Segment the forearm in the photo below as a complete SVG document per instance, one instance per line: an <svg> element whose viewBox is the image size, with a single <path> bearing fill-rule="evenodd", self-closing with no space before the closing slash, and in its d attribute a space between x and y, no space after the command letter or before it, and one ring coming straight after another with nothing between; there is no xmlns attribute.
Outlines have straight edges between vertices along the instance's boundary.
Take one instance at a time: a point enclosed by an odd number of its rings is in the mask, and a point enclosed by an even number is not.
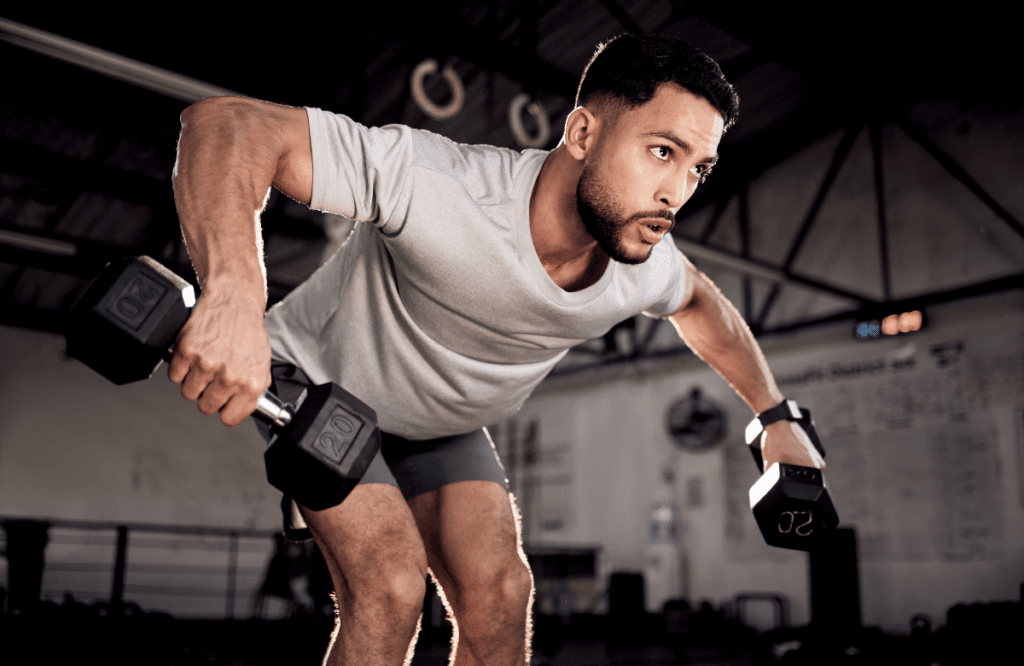
<svg viewBox="0 0 1024 666"><path fill-rule="evenodd" d="M209 414L219 411L225 425L237 425L254 410L260 394L270 383L271 348L264 322L267 294L259 219L271 186L308 205L312 190L312 161L309 128L306 110L241 98L223 97L204 99L182 112L182 129L173 176L175 200L186 245L204 292L178 336L168 372L171 379L182 384L182 397L196 401L201 412Z"/></svg>
<svg viewBox="0 0 1024 666"><path fill-rule="evenodd" d="M693 271L695 281L693 295L688 305L670 318L682 339L693 352L724 378L754 413L760 413L780 403L783 399L764 356L754 336L738 311L708 278L697 270Z"/></svg>
<svg viewBox="0 0 1024 666"><path fill-rule="evenodd" d="M239 295L266 303L266 284L259 219L269 193L281 153L260 129L261 119L246 100L230 98L211 98L189 107L182 115L182 129L173 176L174 195L184 239L201 286L218 290L223 284Z"/></svg>

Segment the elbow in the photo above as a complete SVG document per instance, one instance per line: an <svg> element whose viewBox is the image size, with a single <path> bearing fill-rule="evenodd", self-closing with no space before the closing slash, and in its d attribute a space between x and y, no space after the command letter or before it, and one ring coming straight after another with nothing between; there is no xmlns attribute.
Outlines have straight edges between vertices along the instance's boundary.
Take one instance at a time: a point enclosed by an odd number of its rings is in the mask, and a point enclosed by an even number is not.
<svg viewBox="0 0 1024 666"><path fill-rule="evenodd" d="M172 187L176 188L183 169L187 170L189 165L197 154L201 154L214 141L223 141L233 133L229 129L238 127L238 121L232 106L245 101L241 98L231 97L207 97L191 104L180 113L181 127L174 166L171 175Z"/></svg>
<svg viewBox="0 0 1024 666"><path fill-rule="evenodd" d="M216 106L216 102L210 101L218 98L203 98L191 104L182 111L180 115L180 122L183 129L193 125L210 110L211 106Z"/></svg>
<svg viewBox="0 0 1024 666"><path fill-rule="evenodd" d="M179 118L183 129L196 125L208 120L229 115L250 104L245 98L233 96L216 96L201 99L191 104L182 111Z"/></svg>

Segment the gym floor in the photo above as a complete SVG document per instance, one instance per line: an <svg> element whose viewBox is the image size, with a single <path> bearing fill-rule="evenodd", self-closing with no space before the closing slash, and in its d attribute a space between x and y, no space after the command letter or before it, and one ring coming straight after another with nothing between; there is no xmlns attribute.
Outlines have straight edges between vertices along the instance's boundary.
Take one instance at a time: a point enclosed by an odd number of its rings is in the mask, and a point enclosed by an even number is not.
<svg viewBox="0 0 1024 666"><path fill-rule="evenodd" d="M35 666L97 660L108 666L276 666L285 663L295 666L320 666L330 626L318 622L313 625L304 621L188 621L150 615L133 618L97 617L69 619L37 616L29 618L0 617L0 642L5 666ZM665 645L619 645L613 651L601 640L572 640L545 654L535 649L532 666L671 666L677 664L731 666L753 666L749 654L727 657L721 650L709 649L689 650L678 657ZM450 647L448 639L440 635L420 637L412 666L447 666Z"/></svg>
<svg viewBox="0 0 1024 666"><path fill-rule="evenodd" d="M665 646L621 646L611 653L602 641L573 641L560 648L553 657L535 653L532 662L534 666L673 666L677 664L687 664L691 666L752 666L750 656L730 658L715 650L696 651L681 659ZM448 646L436 643L418 650L411 666L447 666Z"/></svg>
<svg viewBox="0 0 1024 666"><path fill-rule="evenodd" d="M97 660L107 666L320 666L330 633L331 619L298 615L287 620L181 620L162 613L111 614L98 607L46 605L17 616L0 614L0 662L7 666L35 666ZM704 645L693 643L708 637L692 635L688 643L674 642L665 635L611 645L602 635L560 636L551 632L536 635L533 666L713 666L767 666L771 664L827 666L833 664L853 664L915 666L953 666L1008 662L1007 655L1020 654L1019 646L1013 644L1020 627L1023 605L1013 604L965 609L985 625L965 621L960 629L917 636L889 636L872 629L860 629L841 641L823 641L820 633L797 627L763 634L731 633ZM446 666L451 633L436 629L420 635L412 666Z"/></svg>

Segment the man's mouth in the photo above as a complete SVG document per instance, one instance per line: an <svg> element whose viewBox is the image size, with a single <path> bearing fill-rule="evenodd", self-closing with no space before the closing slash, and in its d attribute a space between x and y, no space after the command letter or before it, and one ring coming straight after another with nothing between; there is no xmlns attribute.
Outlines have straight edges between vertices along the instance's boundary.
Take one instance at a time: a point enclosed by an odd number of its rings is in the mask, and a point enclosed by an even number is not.
<svg viewBox="0 0 1024 666"><path fill-rule="evenodd" d="M660 218L647 218L642 222L650 229L656 233L662 234L670 230L673 225L672 221Z"/></svg>
<svg viewBox="0 0 1024 666"><path fill-rule="evenodd" d="M655 244L661 240L665 231L666 231L669 225L652 224L646 224L643 228L641 235L644 241L650 244Z"/></svg>
<svg viewBox="0 0 1024 666"><path fill-rule="evenodd" d="M674 224L674 217L663 215L656 213L649 213L649 214L637 216L638 220L639 221L647 226L665 231L669 230Z"/></svg>

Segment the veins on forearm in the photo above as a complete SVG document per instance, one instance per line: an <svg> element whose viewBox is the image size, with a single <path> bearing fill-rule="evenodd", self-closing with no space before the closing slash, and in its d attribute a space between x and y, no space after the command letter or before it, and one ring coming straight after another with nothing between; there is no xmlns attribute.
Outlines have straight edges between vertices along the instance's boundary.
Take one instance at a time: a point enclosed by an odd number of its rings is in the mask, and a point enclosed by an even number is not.
<svg viewBox="0 0 1024 666"><path fill-rule="evenodd" d="M184 239L201 285L218 273L251 272L257 268L265 281L259 215L265 208L276 163L272 149L256 138L263 135L254 124L262 121L245 102L223 98L198 102L182 114L182 129L172 182Z"/></svg>

